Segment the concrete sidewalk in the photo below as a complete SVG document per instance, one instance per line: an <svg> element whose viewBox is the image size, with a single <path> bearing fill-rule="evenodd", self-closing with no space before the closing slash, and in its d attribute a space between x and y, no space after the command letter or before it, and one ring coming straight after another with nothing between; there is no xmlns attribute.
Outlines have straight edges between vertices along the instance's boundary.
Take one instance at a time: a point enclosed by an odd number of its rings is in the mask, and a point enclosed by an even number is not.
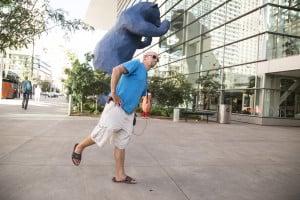
<svg viewBox="0 0 300 200"><path fill-rule="evenodd" d="M86 149L83 154L83 161L79 167L72 166L71 155L73 145L88 134L97 122L99 118L83 117L68 117L65 103L47 101L33 106L31 101L27 111L22 110L18 101L6 100L0 106L0 200L46 200L51 199L60 200L103 200L107 199L116 200L139 200L143 199L172 200L185 200L189 199L202 200L300 200L300 128L290 127L266 127L247 124L236 124L222 125L211 122L189 123L182 122L176 123L166 120L151 119L147 121L138 118L135 134L140 134L148 123L142 136L135 136L133 141L127 150L126 165L127 173L138 180L137 185L117 184L111 181L114 170L112 151L113 147L109 144L101 149L95 146Z"/></svg>

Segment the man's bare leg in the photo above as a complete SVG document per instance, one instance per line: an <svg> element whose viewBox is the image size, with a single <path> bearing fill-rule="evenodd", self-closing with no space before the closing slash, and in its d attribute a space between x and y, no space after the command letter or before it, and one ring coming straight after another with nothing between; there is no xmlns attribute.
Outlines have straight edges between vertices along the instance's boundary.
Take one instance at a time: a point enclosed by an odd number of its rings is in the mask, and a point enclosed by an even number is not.
<svg viewBox="0 0 300 200"><path fill-rule="evenodd" d="M75 153L81 154L84 149L85 148L91 145L95 144L96 143L92 140L90 135L84 139L77 145L75 149ZM74 160L79 166L80 160L78 160L74 159Z"/></svg>
<svg viewBox="0 0 300 200"><path fill-rule="evenodd" d="M114 149L115 166L115 178L117 181L121 181L125 179L126 178L125 169L124 171L125 154L125 149L120 149L116 147Z"/></svg>

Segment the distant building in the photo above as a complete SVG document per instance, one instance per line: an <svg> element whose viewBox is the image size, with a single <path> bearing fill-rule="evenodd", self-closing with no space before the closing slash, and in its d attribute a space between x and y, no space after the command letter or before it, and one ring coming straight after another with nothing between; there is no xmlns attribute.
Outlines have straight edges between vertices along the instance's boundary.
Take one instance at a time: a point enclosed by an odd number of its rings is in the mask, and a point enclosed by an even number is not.
<svg viewBox="0 0 300 200"><path fill-rule="evenodd" d="M18 76L22 79L26 76L28 76L30 80L35 81L51 81L52 79L52 73L51 69L52 67L40 59L39 56L34 56L33 60L31 55L29 51L28 53L29 50L20 50L16 51L8 50L5 56L1 54L3 62L4 79L8 72L9 71L10 71L19 75Z"/></svg>

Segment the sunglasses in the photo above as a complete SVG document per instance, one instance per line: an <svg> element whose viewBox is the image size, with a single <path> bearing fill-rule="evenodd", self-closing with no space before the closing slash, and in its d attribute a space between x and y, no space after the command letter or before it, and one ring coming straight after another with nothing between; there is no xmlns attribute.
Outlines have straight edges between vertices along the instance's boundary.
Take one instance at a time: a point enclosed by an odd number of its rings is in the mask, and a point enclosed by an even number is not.
<svg viewBox="0 0 300 200"><path fill-rule="evenodd" d="M155 55L148 55L153 57L152 58L157 60L158 63L159 61L159 57Z"/></svg>

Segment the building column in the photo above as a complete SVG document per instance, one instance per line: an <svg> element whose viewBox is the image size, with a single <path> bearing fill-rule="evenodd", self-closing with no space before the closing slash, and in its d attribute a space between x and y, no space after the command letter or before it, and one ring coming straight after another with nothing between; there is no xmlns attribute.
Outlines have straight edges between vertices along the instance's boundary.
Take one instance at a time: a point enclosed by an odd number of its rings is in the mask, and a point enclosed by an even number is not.
<svg viewBox="0 0 300 200"><path fill-rule="evenodd" d="M261 97L262 107L262 117L279 117L280 95L280 78L273 75L264 74L263 81L263 89Z"/></svg>

